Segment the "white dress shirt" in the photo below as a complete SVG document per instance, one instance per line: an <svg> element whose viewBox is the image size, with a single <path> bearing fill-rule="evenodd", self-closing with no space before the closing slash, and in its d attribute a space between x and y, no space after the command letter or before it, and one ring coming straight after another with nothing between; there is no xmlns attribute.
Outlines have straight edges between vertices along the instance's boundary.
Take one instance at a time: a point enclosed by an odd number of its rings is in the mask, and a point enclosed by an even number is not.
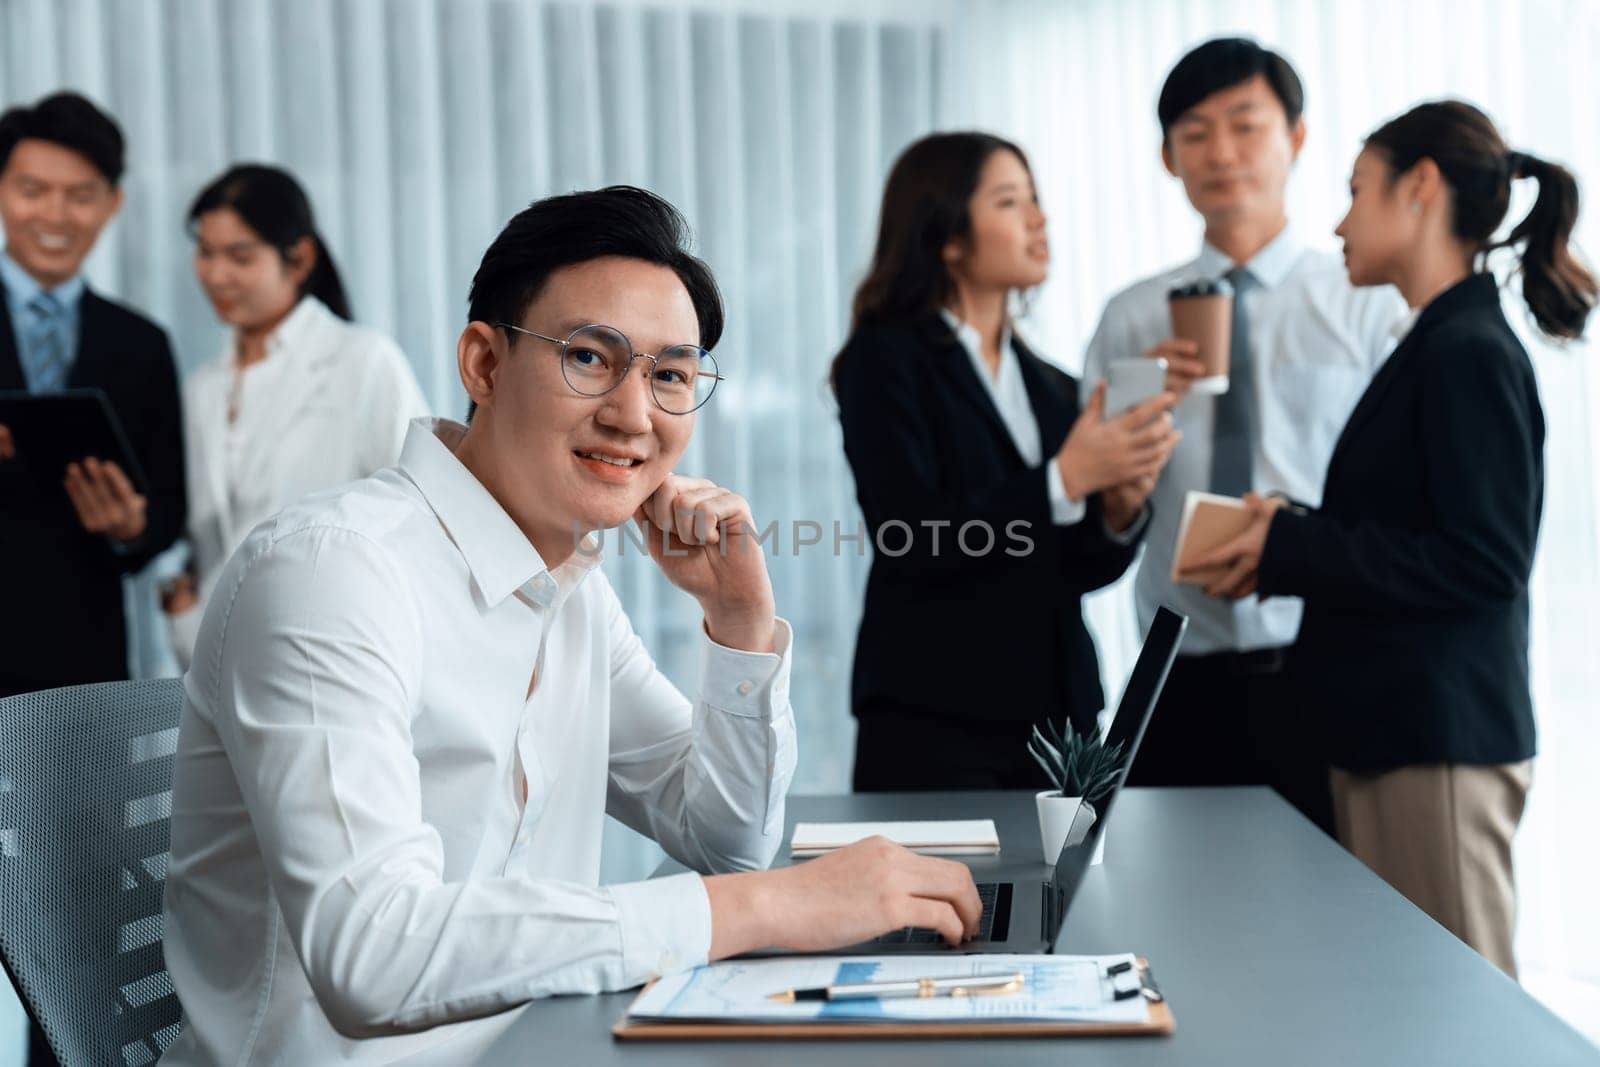
<svg viewBox="0 0 1600 1067"><path fill-rule="evenodd" d="M297 503L254 530L224 568L201 629L176 748L164 952L187 1022L163 1062L320 1065L434 1055L475 1026L505 1024L478 1018L548 994L612 991L705 961L711 937L708 897L697 873L605 887L598 885L603 814L610 813L700 872L764 868L778 849L797 743L788 696L790 628L780 622L776 655L734 651L705 640L701 696L692 704L656 669L598 564L598 542L549 570L518 527L452 452L465 428L422 418L412 424L398 467Z"/></svg>
<svg viewBox="0 0 1600 1067"><path fill-rule="evenodd" d="M1241 297L1249 328L1259 431L1253 455L1253 483L1256 493L1280 492L1311 504L1319 503L1327 465L1345 422L1378 366L1393 348L1392 325L1406 312L1404 302L1392 287L1354 288L1338 257L1306 248L1287 227L1245 265L1258 283ZM1183 651L1187 656L1285 646L1296 638L1303 606L1298 598L1276 597L1263 602L1253 595L1233 603L1204 595L1201 587L1169 581L1184 499L1190 490L1209 491L1215 397L1190 393L1174 412L1175 425L1184 435L1152 494L1153 515L1134 587L1142 629L1148 626L1157 607L1163 604L1190 616ZM1195 260L1130 286L1110 300L1087 352L1082 388L1091 390L1113 359L1135 358L1171 334L1167 290L1192 280L1219 278L1236 265L1208 243Z"/></svg>
<svg viewBox="0 0 1600 1067"><path fill-rule="evenodd" d="M1047 494L1053 525L1070 526L1083 520L1087 512L1086 501L1069 497L1054 456L1043 462L1041 432L1020 369L1020 361L1012 345L1013 332L1008 324L1003 328L998 369L992 374L982 353L980 335L976 328L964 322L947 309L941 309L941 315L968 354L976 374L985 387L1025 465L1032 467L1044 463ZM1150 508L1142 507L1139 514L1125 530L1118 531L1105 524L1106 536L1122 544L1130 544L1140 536L1149 520Z"/></svg>
<svg viewBox="0 0 1600 1067"><path fill-rule="evenodd" d="M267 339L265 359L239 369L231 335L218 358L195 371L185 383L183 403L188 492L188 527L199 602L192 610L168 618L175 653L184 668L189 665L199 624L223 563L256 524L304 495L365 476L396 461L410 420L429 412L412 371L400 348L384 334L343 321L313 296L305 296Z"/></svg>
<svg viewBox="0 0 1600 1067"><path fill-rule="evenodd" d="M964 322L948 309L941 309L941 315L969 355L975 371L995 406L1020 456L1028 467L1038 466L1043 460L1041 434L1012 343L1012 331L1009 325L1004 326L1000 343L998 370L992 373L982 353L980 336L976 328ZM1069 498L1057 463L1049 462L1043 466L1052 519L1055 525L1074 525L1085 517L1087 504L1082 500Z"/></svg>

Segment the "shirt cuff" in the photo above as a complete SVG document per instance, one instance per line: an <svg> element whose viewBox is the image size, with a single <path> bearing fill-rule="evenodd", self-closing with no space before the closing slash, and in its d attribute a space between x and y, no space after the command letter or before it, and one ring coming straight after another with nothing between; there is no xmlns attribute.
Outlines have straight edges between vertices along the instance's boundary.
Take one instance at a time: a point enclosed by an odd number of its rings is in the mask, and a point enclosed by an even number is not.
<svg viewBox="0 0 1600 1067"><path fill-rule="evenodd" d="M700 697L706 704L732 714L756 718L770 718L777 710L787 706L791 660L792 629L780 616L775 625L773 653L760 653L731 649L716 642L702 629L705 646L704 671Z"/></svg>
<svg viewBox="0 0 1600 1067"><path fill-rule="evenodd" d="M1149 504L1145 504L1127 529L1119 532L1112 529L1108 523L1103 522L1105 532L1108 538L1117 544L1125 546L1132 544L1142 536L1150 520L1151 510Z"/></svg>
<svg viewBox="0 0 1600 1067"><path fill-rule="evenodd" d="M1059 465L1052 459L1045 463L1047 490L1053 524L1063 526L1073 525L1083 520L1087 512L1086 500L1073 500L1069 497L1061 476Z"/></svg>
<svg viewBox="0 0 1600 1067"><path fill-rule="evenodd" d="M608 886L617 910L625 980L632 985L707 963L711 939L711 911L702 876L690 873Z"/></svg>

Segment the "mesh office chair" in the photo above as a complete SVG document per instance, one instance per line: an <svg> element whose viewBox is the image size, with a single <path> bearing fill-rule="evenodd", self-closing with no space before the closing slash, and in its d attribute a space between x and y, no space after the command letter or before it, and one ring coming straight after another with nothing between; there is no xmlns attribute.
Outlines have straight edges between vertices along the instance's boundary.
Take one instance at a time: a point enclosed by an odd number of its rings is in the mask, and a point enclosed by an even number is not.
<svg viewBox="0 0 1600 1067"><path fill-rule="evenodd" d="M171 775L183 694L179 679L165 679L61 688L0 699L0 954L12 981L64 1066L152 1063L180 1032L180 1009L162 954L162 896L168 861Z"/></svg>

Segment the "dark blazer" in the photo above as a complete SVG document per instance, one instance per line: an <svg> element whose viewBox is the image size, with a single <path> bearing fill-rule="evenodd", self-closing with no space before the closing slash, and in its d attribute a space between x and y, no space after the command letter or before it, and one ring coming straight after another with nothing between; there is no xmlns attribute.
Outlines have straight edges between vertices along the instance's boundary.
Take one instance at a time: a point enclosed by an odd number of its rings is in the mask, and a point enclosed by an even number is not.
<svg viewBox="0 0 1600 1067"><path fill-rule="evenodd" d="M0 588L6 590L0 620L0 692L127 678L127 652L121 581L175 541L185 526L184 461L177 375L166 333L151 321L86 289L80 307L78 352L66 383L68 388L99 388L106 393L150 482L146 531L125 553L115 552L105 538L84 532L63 488L40 491L28 470L25 443L14 459L0 463ZM26 389L4 291L0 286L0 390Z"/></svg>
<svg viewBox="0 0 1600 1067"><path fill-rule="evenodd" d="M846 453L853 470L859 501L875 546L855 658L852 695L857 710L881 701L976 721L1032 721L1069 715L1084 728L1104 704L1095 649L1081 614L1081 595L1115 581L1134 559L1137 544L1120 544L1106 534L1099 497L1089 497L1085 520L1066 528L1052 525L1044 471L1024 464L967 352L942 318L935 314L911 323L863 325L850 337L837 364L836 388ZM1045 461L1058 451L1079 411L1077 382L1015 342L1022 374L1039 425ZM992 550L974 557L962 551L956 537L964 523L986 521L995 538ZM966 546L978 552L988 539L982 527L970 528ZM930 522L941 522L936 553Z"/></svg>
<svg viewBox="0 0 1600 1067"><path fill-rule="evenodd" d="M1321 508L1303 515L1281 510L1274 518L1260 563L1259 591L1304 596L1305 614L1292 662L1301 708L1324 724L1333 765L1365 772L1435 762L1490 764L1519 761L1535 754L1529 682L1529 579L1542 508L1544 421L1530 358L1502 315L1494 277L1480 273L1447 290L1425 308L1355 408L1331 458Z"/></svg>

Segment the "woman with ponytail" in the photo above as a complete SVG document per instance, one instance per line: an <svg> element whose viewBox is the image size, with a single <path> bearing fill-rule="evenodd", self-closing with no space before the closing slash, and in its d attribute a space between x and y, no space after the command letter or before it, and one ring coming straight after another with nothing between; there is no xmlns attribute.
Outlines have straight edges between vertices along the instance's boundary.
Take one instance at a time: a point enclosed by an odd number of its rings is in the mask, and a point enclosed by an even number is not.
<svg viewBox="0 0 1600 1067"><path fill-rule="evenodd" d="M189 212L197 278L221 321L232 329L220 356L191 375L184 388L185 440L188 470L190 569L162 592L177 657L187 667L205 604L221 565L254 525L302 495L364 476L397 461L407 422L428 410L406 358L389 337L354 324L339 272L317 231L309 199L290 173L268 165L237 165L200 192Z"/></svg>
<svg viewBox="0 0 1600 1067"><path fill-rule="evenodd" d="M1352 414L1329 465L1321 508L1311 511L1284 500L1247 498L1257 516L1251 529L1202 564L1230 562L1233 571L1208 589L1215 595L1301 595L1307 607L1293 659L1299 714L1315 716L1327 730L1338 836L1345 846L1435 919L1514 976L1512 842L1529 787L1536 742L1529 684L1529 579L1542 510L1544 421L1530 358L1502 314L1500 289L1486 265L1490 251L1510 247L1520 253L1518 290L1539 330L1554 339L1579 339L1597 299L1596 280L1568 248L1578 211L1578 184L1564 167L1507 147L1488 117L1471 105L1450 101L1422 105L1373 132L1353 166L1350 211L1338 228L1353 284L1395 284L1412 307L1397 346ZM1515 182L1536 182L1537 198L1527 217L1496 242Z"/></svg>

